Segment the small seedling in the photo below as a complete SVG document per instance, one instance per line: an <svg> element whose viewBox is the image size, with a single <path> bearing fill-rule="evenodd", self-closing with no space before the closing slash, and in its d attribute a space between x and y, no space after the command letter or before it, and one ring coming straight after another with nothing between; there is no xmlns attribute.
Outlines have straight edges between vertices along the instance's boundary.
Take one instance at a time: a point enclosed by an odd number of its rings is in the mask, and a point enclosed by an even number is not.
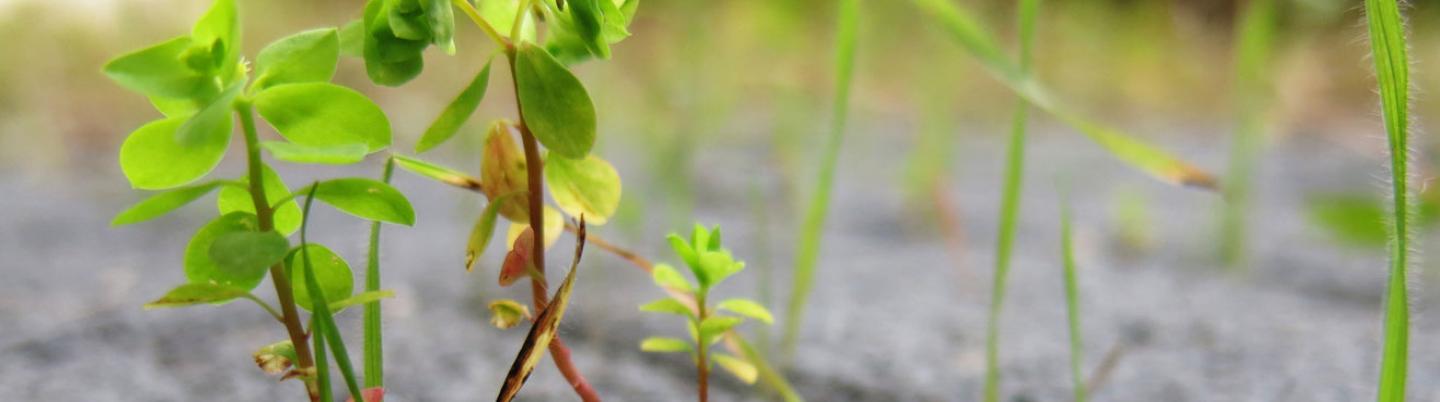
<svg viewBox="0 0 1440 402"><path fill-rule="evenodd" d="M748 299L738 298L727 299L713 306L709 304L710 291L723 280L743 270L745 263L735 260L728 249L722 248L720 227L709 229L697 224L688 241L674 234L669 237L672 248L690 270L695 280L688 280L673 267L665 264L656 264L652 271L653 282L671 296L640 306L641 311L679 315L686 318L690 337L686 339L663 337L650 337L641 341L640 348L648 352L686 352L694 358L698 372L697 381L698 401L708 401L708 381L712 361L747 383L755 383L760 370L750 362L750 358L710 352L710 346L722 340L725 334L749 318L769 324L773 322L772 314L759 303Z"/></svg>

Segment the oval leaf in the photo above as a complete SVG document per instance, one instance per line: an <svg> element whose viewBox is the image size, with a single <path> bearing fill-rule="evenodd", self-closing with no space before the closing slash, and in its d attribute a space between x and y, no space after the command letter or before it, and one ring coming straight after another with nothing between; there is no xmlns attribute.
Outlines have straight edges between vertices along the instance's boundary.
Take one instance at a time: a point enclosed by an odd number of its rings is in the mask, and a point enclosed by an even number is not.
<svg viewBox="0 0 1440 402"><path fill-rule="evenodd" d="M227 214L233 212L246 212L251 214L255 213L254 203L247 187L228 186L221 189L217 201L218 209L221 214ZM293 199L274 209L273 218L274 228L280 233L287 236L298 230L301 223L302 214L298 205ZM267 165L262 165L262 178L267 201L273 204L283 199L289 198L291 194L288 188L278 174ZM238 179L248 186L248 176Z"/></svg>
<svg viewBox="0 0 1440 402"><path fill-rule="evenodd" d="M186 120L182 118L168 118L150 122L130 134L121 147L119 159L122 170L134 188L158 190L178 187L192 182L206 175L218 165L230 141L230 136L205 137L201 141L184 146L178 140L176 132Z"/></svg>
<svg viewBox="0 0 1440 402"><path fill-rule="evenodd" d="M209 257L219 268L241 276L256 275L263 276L269 266L282 260L290 246L284 237L273 231L260 232L242 231L222 234L213 241L209 249Z"/></svg>
<svg viewBox="0 0 1440 402"><path fill-rule="evenodd" d="M544 171L549 191L561 210L572 217L584 216L587 224L603 225L618 207L621 194L621 182L619 174L608 162L592 155L578 160L555 156L546 159Z"/></svg>
<svg viewBox="0 0 1440 402"><path fill-rule="evenodd" d="M191 41L190 36L181 36L116 58L106 63L102 70L108 77L124 88L149 96L185 99L197 98L207 87L213 86L207 76L188 67L180 57L190 49Z"/></svg>
<svg viewBox="0 0 1440 402"><path fill-rule="evenodd" d="M574 75L543 49L527 42L520 45L514 61L514 72L521 113L531 133L551 151L566 157L578 159L587 155L595 142L596 130L596 119L593 105L584 87Z"/></svg>
<svg viewBox="0 0 1440 402"><path fill-rule="evenodd" d="M305 272L301 253L302 249L309 253L309 260L324 295L325 300L341 301L350 297L353 291L354 279L352 270L342 258L326 247L318 244L310 243L302 248L298 247L292 250L285 258L292 284L301 284L306 283ZM307 286L293 286L295 303L306 310L311 310L313 303Z"/></svg>
<svg viewBox="0 0 1440 402"><path fill-rule="evenodd" d="M487 89L491 63L487 63L460 94L450 103L427 129L416 146L416 152L424 152L450 139L469 118L482 100ZM445 8L450 8L447 4Z"/></svg>
<svg viewBox="0 0 1440 402"><path fill-rule="evenodd" d="M687 352L693 349L688 342L680 339L663 337L649 337L641 341L640 348L642 351L659 353L680 352Z"/></svg>
<svg viewBox="0 0 1440 402"><path fill-rule="evenodd" d="M158 299L144 305L145 309L169 308L190 306L199 304L218 303L249 295L246 290L224 285L209 283L189 283L174 288Z"/></svg>
<svg viewBox="0 0 1440 402"><path fill-rule="evenodd" d="M753 384L757 380L758 374L757 368L752 364L744 360L729 355L721 354L714 354L712 357L720 366L747 384Z"/></svg>
<svg viewBox="0 0 1440 402"><path fill-rule="evenodd" d="M264 141L261 145L277 159L295 163L340 165L356 163L363 160L368 150L364 144L350 144L330 146L311 146L279 141Z"/></svg>
<svg viewBox="0 0 1440 402"><path fill-rule="evenodd" d="M756 302L746 299L728 299L718 304L716 308L730 311L736 314L758 320L767 324L773 324L773 316L767 308Z"/></svg>
<svg viewBox="0 0 1440 402"><path fill-rule="evenodd" d="M369 220L375 220L405 225L414 225L414 212L409 202L403 194L389 185L379 181L363 178L344 178L320 182L314 194L315 198L349 214Z"/></svg>
<svg viewBox="0 0 1440 402"><path fill-rule="evenodd" d="M220 216L198 230L186 247L184 258L184 266L187 279L192 283L208 283L228 286L248 291L255 288L265 276L265 269L251 270L230 269L220 266L211 256L211 249L218 239L234 233L257 232L259 224L255 215L244 212L234 212Z"/></svg>
<svg viewBox="0 0 1440 402"><path fill-rule="evenodd" d="M651 312L673 314L689 317L693 317L693 313L690 307L679 301L673 298L665 298L641 305L639 309L644 312Z"/></svg>
<svg viewBox="0 0 1440 402"><path fill-rule="evenodd" d="M297 33L275 41L268 45L257 54L255 65L256 77L253 87L258 90L281 84L311 82L329 82L335 73L340 50L339 34L335 28L321 28Z"/></svg>
<svg viewBox="0 0 1440 402"><path fill-rule="evenodd" d="M120 213L112 220L111 225L116 226L126 225L140 222L164 215L189 203L209 193L223 183L217 182L208 182L203 184L171 190L154 195L140 202Z"/></svg>
<svg viewBox="0 0 1440 402"><path fill-rule="evenodd" d="M365 144L370 152L376 152L388 146L391 140L391 130L389 122L382 110L372 101L357 91L329 83L297 83L274 86L259 93L254 100L257 110L281 135L296 144L321 147L355 144Z"/></svg>

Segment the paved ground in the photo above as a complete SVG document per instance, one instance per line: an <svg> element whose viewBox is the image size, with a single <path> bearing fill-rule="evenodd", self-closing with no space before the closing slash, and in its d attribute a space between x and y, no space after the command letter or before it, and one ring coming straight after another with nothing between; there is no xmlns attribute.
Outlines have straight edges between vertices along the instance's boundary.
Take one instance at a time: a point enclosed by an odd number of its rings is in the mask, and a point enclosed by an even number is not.
<svg viewBox="0 0 1440 402"><path fill-rule="evenodd" d="M1125 345L1117 366L1093 399L1101 401L1350 401L1370 399L1375 378L1385 259L1380 253L1339 248L1308 227L1301 206L1306 192L1372 187L1382 158L1350 151L1337 141L1307 137L1278 143L1263 176L1255 221L1256 258L1250 275L1225 274L1210 261L1212 222L1219 197L1165 186L1125 169L1070 133L1050 130L1036 136L1012 286L1002 329L1005 391L1015 401L1066 401L1070 392L1065 318L1061 293L1054 177L1066 171L1076 209L1087 373L1117 344ZM69 174L61 186L23 177L0 177L0 267L0 392L9 400L89 401L292 400L301 392L295 383L277 385L252 367L250 351L285 336L250 304L143 312L138 306L182 280L180 257L186 238L213 213L196 205L175 216L127 228L108 228L108 217L136 198L101 157L95 173ZM915 223L896 187L901 146L859 136L848 143L820 267L820 276L791 378L811 401L970 401L978 398L983 377L983 340L999 175L999 142L970 139L963 143L952 193L968 236L968 247L956 253ZM387 376L396 401L484 400L494 393L524 333L488 327L483 303L495 297L523 297L519 289L498 289L492 263L467 276L460 270L464 239L479 199L402 174L396 183L417 205L420 223L413 228L386 228L385 285L399 295L386 303ZM607 255L590 253L563 329L582 371L612 400L667 401L690 399L693 375L684 357L641 354L634 345L646 335L683 333L669 317L643 317L634 306L659 296L642 273ZM753 267L722 291L753 295L765 248L774 251L773 261L788 262L793 214L778 197L762 225L748 196L757 181L763 190L776 187L757 152L713 152L698 155L699 171L724 172L697 182L695 213L706 223L723 223L729 244ZM1412 365L1412 400L1440 400L1440 367L1439 326L1426 315L1436 305L1420 279ZM1145 253L1121 253L1112 216L1116 195L1127 190L1148 198L1154 247ZM364 224L328 211L318 215L314 237L361 265ZM662 234L685 224L645 218L627 229L622 222L595 231L666 261ZM526 400L568 400L568 389L547 361L521 395ZM660 200L665 190L647 187L643 163L618 159L628 197ZM1209 166L1223 166L1220 144L1174 141L1166 146ZM715 400L751 400L755 393L735 381L721 379ZM342 321L358 350L358 314L351 312Z"/></svg>

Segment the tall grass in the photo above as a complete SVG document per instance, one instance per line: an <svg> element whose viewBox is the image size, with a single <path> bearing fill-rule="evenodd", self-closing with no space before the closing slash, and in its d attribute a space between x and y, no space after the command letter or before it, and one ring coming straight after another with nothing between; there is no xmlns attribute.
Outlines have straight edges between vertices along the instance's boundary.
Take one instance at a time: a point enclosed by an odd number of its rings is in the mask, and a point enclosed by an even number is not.
<svg viewBox="0 0 1440 402"><path fill-rule="evenodd" d="M1389 277L1385 301L1383 353L1377 399L1382 402L1403 402L1405 398L1409 329L1410 331L1407 280L1408 259L1411 236L1409 229L1413 202L1408 186L1408 67L1405 32L1397 0L1365 0L1365 6L1376 76L1378 80L1383 118L1386 130L1391 166L1392 212L1389 231L1391 236Z"/></svg>
<svg viewBox="0 0 1440 402"><path fill-rule="evenodd" d="M1244 10L1241 22L1237 27L1238 45L1235 49L1234 81L1233 86L1235 111L1237 120L1232 140L1225 190L1227 202L1223 204L1220 218L1219 249L1222 262L1231 267L1238 267L1246 257L1247 232L1245 223L1248 218L1253 178L1265 140L1267 110L1271 102L1271 74L1269 64L1272 59L1276 14L1275 0L1250 0Z"/></svg>
<svg viewBox="0 0 1440 402"><path fill-rule="evenodd" d="M1065 293L1070 340L1071 368L1075 402L1085 402L1087 398L1087 391L1084 377L1082 373L1083 355L1083 341L1080 323L1079 298L1079 292L1076 277L1076 265L1074 257L1071 210L1062 193L1061 218L1061 242L1063 265Z"/></svg>
<svg viewBox="0 0 1440 402"><path fill-rule="evenodd" d="M1021 98L1017 103L1013 117L1008 147L1001 202L1001 214L997 237L995 271L993 275L992 294L987 324L986 343L986 378L984 396L985 402L997 402L1000 396L999 335L1000 318L1003 308L1018 217L1023 176L1026 131L1029 112L1027 102ZM1017 11L1020 37L1019 74L1030 75L1035 26L1039 8L1039 0L1022 0Z"/></svg>
<svg viewBox="0 0 1440 402"><path fill-rule="evenodd" d="M383 387L383 346L381 330L381 309L379 299L364 304L363 317L364 386L368 388ZM380 273L379 250L381 222L374 220L371 224L368 248L368 257L365 281L365 292L376 292L380 290ZM393 175L395 162L393 158L387 160L382 175L382 180L388 185Z"/></svg>
<svg viewBox="0 0 1440 402"><path fill-rule="evenodd" d="M788 306L783 346L787 359L794 355L801 319L810 293L813 288L822 232L829 207L830 195L841 146L844 137L859 24L860 5L858 0L842 0L839 7L834 64L835 76L835 89L829 136L824 148L815 189L812 193L801 231L796 259L792 290Z"/></svg>

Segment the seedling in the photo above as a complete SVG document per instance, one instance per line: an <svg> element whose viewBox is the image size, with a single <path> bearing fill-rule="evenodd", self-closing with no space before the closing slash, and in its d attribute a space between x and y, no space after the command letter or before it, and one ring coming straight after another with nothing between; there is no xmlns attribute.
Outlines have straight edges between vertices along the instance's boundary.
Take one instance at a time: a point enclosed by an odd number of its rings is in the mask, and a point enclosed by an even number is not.
<svg viewBox="0 0 1440 402"><path fill-rule="evenodd" d="M1237 120L1232 140L1230 158L1226 179L1226 202L1222 207L1219 243L1222 262L1236 268L1244 261L1247 231L1245 225L1248 215L1253 180L1266 134L1266 115L1271 102L1270 64L1277 16L1275 0L1252 0L1247 5L1237 29L1239 44L1235 49L1234 103Z"/></svg>
<svg viewBox="0 0 1440 402"><path fill-rule="evenodd" d="M1062 197L1061 216L1061 239L1062 261L1069 334L1070 338L1071 369L1074 397L1074 402L1085 402L1087 398L1087 392L1082 370L1083 341L1080 323L1079 292L1076 277L1076 266L1075 262L1071 213L1068 203Z"/></svg>
<svg viewBox="0 0 1440 402"><path fill-rule="evenodd" d="M687 352L696 360L698 401L708 401L708 379L712 361L747 383L754 383L759 375L757 367L749 362L748 358L710 352L710 346L720 341L725 334L748 318L771 324L773 320L771 313L761 304L748 299L734 298L721 301L713 307L708 303L711 289L727 278L743 270L745 263L734 260L729 250L722 247L719 226L709 229L697 224L688 241L675 234L669 236L671 247L690 270L694 280L687 279L669 265L657 263L652 271L653 282L671 296L640 306L641 311L679 315L686 318L690 335L688 339L661 337L645 338L639 346L646 352Z"/></svg>
<svg viewBox="0 0 1440 402"><path fill-rule="evenodd" d="M227 302L238 297L254 301L285 326L290 344L263 348L256 358L265 370L303 379L310 400L325 400L330 395L322 382L328 379L323 350L312 351L306 334L339 339L338 329L327 325L330 311L361 303L372 304L386 294L378 289L378 277L367 293L352 295L353 278L345 261L322 246L304 242L292 250L288 237L306 221L293 196L307 191L287 189L276 172L261 161L262 148L278 160L306 164L350 164L389 146L391 135L388 120L380 108L359 92L328 82L334 73L341 47L337 28L308 30L278 40L262 48L252 65L241 57L239 12L233 0L216 0L188 34L119 57L106 64L103 71L121 86L146 96L164 117L143 125L128 136L120 151L120 166L134 188L163 191L120 213L112 223L120 226L159 217L219 189L219 216L199 230L188 244L183 261L187 282L146 307L170 307ZM308 188L310 196L347 213L372 221L411 225L415 214L404 196L383 182L361 178L344 178L321 182ZM230 142L235 116L239 119L246 151L247 175L232 179L218 179L194 184L215 169ZM278 310L250 293L268 273L276 289ZM342 345L331 343L353 395L360 397ZM257 111L286 141L260 141L255 115ZM316 312L307 330L299 313L299 307ZM297 269L299 260L316 262L312 269ZM377 338L369 352L379 354Z"/></svg>

